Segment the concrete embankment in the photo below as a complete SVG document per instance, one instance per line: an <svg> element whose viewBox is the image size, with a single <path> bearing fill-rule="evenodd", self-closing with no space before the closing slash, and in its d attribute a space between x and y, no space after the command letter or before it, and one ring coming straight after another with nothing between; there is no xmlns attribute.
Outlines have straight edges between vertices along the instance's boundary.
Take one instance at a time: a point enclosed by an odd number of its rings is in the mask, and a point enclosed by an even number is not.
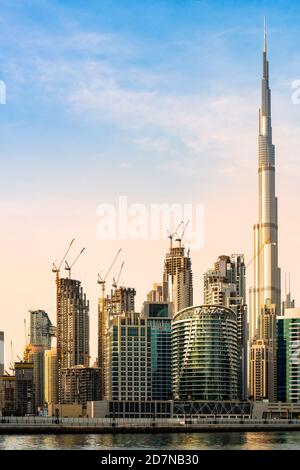
<svg viewBox="0 0 300 470"><path fill-rule="evenodd" d="M132 433L153 433L204 432L255 432L288 431L300 431L300 422L270 423L249 423L212 423L177 425L170 425L154 424L145 426L141 425L109 425L101 426L97 425L63 424L21 424L0 423L0 434L69 434L82 433L91 434Z"/></svg>

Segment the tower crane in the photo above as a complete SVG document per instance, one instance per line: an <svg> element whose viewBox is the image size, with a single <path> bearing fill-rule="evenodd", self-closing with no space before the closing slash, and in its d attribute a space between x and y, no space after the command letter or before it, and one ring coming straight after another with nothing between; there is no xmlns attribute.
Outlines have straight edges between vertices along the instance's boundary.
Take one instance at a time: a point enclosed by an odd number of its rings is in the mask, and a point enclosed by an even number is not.
<svg viewBox="0 0 300 470"><path fill-rule="evenodd" d="M176 233L179 229L183 223L183 221L182 221L178 224L177 228L171 233L168 229L168 237L170 240L170 253L172 249L172 244L173 238Z"/></svg>
<svg viewBox="0 0 300 470"><path fill-rule="evenodd" d="M56 273L56 279L57 283L59 279L59 275L60 269L62 264L69 252L71 247L75 240L76 239L72 239L69 245L67 250L64 255L61 261L57 267L55 264L56 263L53 263L52 270L52 272Z"/></svg>
<svg viewBox="0 0 300 470"><path fill-rule="evenodd" d="M66 259L65 262L65 270L69 271L69 279L71 279L71 270L72 268L75 264L85 249L86 248L83 248L70 266L68 262L67 261Z"/></svg>
<svg viewBox="0 0 300 470"><path fill-rule="evenodd" d="M113 277L113 282L112 286L113 288L117 288L120 278L123 268L124 264L124 262L122 262L117 278Z"/></svg>
<svg viewBox="0 0 300 470"><path fill-rule="evenodd" d="M179 243L179 248L181 248L181 243L183 238L186 231L186 229L190 221L189 219L184 225L181 233L181 237L180 235L177 239L176 237L176 241L180 242Z"/></svg>

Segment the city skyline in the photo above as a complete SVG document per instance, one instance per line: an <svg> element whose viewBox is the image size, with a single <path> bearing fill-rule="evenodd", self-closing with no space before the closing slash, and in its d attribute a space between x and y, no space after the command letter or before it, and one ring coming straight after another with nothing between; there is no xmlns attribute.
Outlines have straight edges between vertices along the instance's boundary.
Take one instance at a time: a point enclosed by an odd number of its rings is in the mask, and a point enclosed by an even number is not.
<svg viewBox="0 0 300 470"><path fill-rule="evenodd" d="M218 255L240 252L245 254L247 262L252 256L251 224L256 219L256 158L257 152L255 138L257 133L255 127L256 106L260 102L257 94L261 49L261 18L257 17L254 32L245 29L242 36L241 31L228 31L224 35L215 24L210 25L216 36L222 37L221 43L225 49L226 63L221 64L226 69L237 65L229 53L230 47L236 54L242 50L241 43L250 50L254 43L259 45L247 56L246 50L243 56L251 58L250 68L255 67L255 74L250 73L250 77L243 83L245 95L242 101L231 99L236 108L234 120L228 122L220 117L226 108L226 99L230 98L231 87L241 85L249 66L242 60L236 72L241 72L242 67L246 67L239 79L235 76L227 94L225 92L229 76L224 75L224 83L219 83L219 89L215 90L215 101L203 102L209 122L216 117L217 140L212 133L208 134L204 145L208 145L208 148L201 148L204 137L201 133L202 112L200 109L202 97L198 94L201 87L209 91L214 83L202 75L200 66L205 62L196 64L194 70L200 73L193 78L191 91L182 94L180 90L183 111L194 93L199 99L199 109L193 109L191 114L180 115L177 103L169 102L175 107L175 115L178 119L175 128L170 128L169 116L161 126L161 133L169 138L169 134L179 133L180 122L186 134L180 135L182 146L184 141L190 141L186 148L181 148L191 165L184 165L192 170L203 166L205 151L215 159L213 167L207 166L208 174L200 176L198 181L193 175L187 174L180 158L181 165L176 167L176 158L168 146L170 143L154 136L153 122L149 121L149 132L147 132L147 120L145 120L145 127L139 129L140 138L135 144L139 149L138 152L144 156L145 167L135 168L135 162L120 162L113 174L106 168L109 155L99 159L105 168L100 167L96 156L89 161L78 159L78 154L74 161L76 170L69 173L68 168L73 149L71 136L77 127L76 133L81 126L84 131L83 142L86 142L86 132L90 124L94 134L96 128L106 128L108 124L98 121L99 118L92 111L88 119L82 111L70 120L70 116L64 117L70 128L69 140L58 134L60 152L64 153L63 147L69 148L61 167L56 159L56 171L54 171L54 161L51 163L51 152L55 153L55 145L45 151L48 157L39 161L40 143L29 158L31 144L25 148L24 162L34 171L30 178L25 173L24 183L20 183L18 172L22 173L21 167L15 171L14 184L20 185L19 191L15 191L9 204L4 204L4 243L11 237L11 231L14 231L14 237L9 241L17 246L13 249L16 256L12 259L4 256L5 271L8 275L2 280L12 302L3 305L3 311L12 312L9 318L13 318L13 325L7 317L0 328L6 332L6 364L9 359L9 339L13 339L15 351L23 351L23 319L29 309L45 309L55 324L55 279L51 272L51 262L60 257L67 240L73 236L87 245L87 254L80 261L74 270L73 277L80 280L91 304L91 324L97 324L97 298L99 294L97 288L97 272L106 268L114 250L122 245L126 264L126 269L122 283L137 290L137 310L139 311L143 300L154 282L160 282L163 267L163 259L168 246L168 241L133 243L116 240L112 242L102 242L96 239L95 230L97 220L95 210L102 197L113 203L119 194L119 189L124 191L121 179L127 180L127 193L133 201L148 203L152 196L152 185L150 183L148 191L141 188L145 183L144 177L139 181L140 172L149 172L148 164L152 163L153 177L157 177L157 171L162 174L159 180L162 184L166 181L166 188L157 193L158 202L164 201L187 202L199 201L206 204L205 232L210 241L201 250L191 253L194 275L194 303L196 305L202 297L202 274ZM290 83L284 85L275 80L282 80L282 74L275 72L283 68L282 60L276 59L276 48L278 48L278 34L275 29L278 27L278 18L272 18L269 33L272 57L272 89L275 89L276 106L274 106L275 124L272 126L276 128L275 143L280 157L278 193L280 193L280 200L284 202L286 209L279 208L282 227L280 237L282 240L287 240L291 230L287 230L287 224L295 209L290 203L297 194L295 185L297 174L293 177L288 173L283 163L285 150L291 159L297 156L292 154L293 143L297 142L296 129L297 107L291 101L292 89ZM176 86L170 86L170 80L164 84L162 78L149 84L151 90L141 92L151 97L151 104L146 107L151 115L158 83L165 86L164 93L161 89L159 96L164 107L171 97L167 92L168 84L173 93L177 93ZM295 263L294 251L290 247L284 246L280 264L284 271L292 271L292 292L295 293L299 274L292 269ZM15 116L20 119L22 115L16 103L16 88L10 98L9 92L7 104L1 108L4 117L8 117L6 128ZM282 108L290 111L286 113L290 119L295 118L289 135L293 138L288 146L283 137L283 131L286 131L279 118ZM9 138L12 138L9 128L2 141L4 141L4 156L11 155L14 163L18 163L19 150L9 146ZM35 110L33 113L35 117L30 125L30 133L34 131L37 136L41 131L41 137L45 136L48 123L42 120L38 127L34 121L40 116ZM242 142L247 150L240 163L233 151L228 153L230 146L237 151L234 142L235 137L240 146ZM50 196L43 191L49 186L50 180L38 172L49 165L49 176L57 176L57 181L54 180ZM157 166L157 161L166 152L173 163L173 168L167 165L164 170ZM86 36L80 41L89 47L98 47L101 38ZM77 170L81 174L81 165L86 165L87 179L91 178L91 184L78 182ZM9 284L13 278L13 271L21 269L22 285ZM109 176L115 178L115 187L111 193L107 191L106 182L103 187L101 184ZM137 261L143 253L145 263L149 268L147 275L140 276L142 270ZM13 64L9 60L5 69L8 93ZM231 220L230 231L220 238L219 226ZM199 141L193 139L198 132L189 125L186 127L186 120L191 121L197 116L197 129L199 129ZM53 77L48 77L44 85L50 98L54 84ZM99 172L99 188L97 190L90 172ZM66 178L64 184L68 186L70 193L62 190L56 186L60 180L60 187L63 181L60 178ZM130 124L131 146L135 138L133 130L136 124L134 120ZM240 213L236 213L236 192L241 192L239 209ZM213 191L205 186L211 184L213 188L223 182L222 191ZM175 196L170 195L170 187L187 186L183 189L179 188ZM220 215L220 198L225 193L225 207ZM93 358L96 356L96 338L92 338L93 344L91 344ZM113 125L121 128L121 134L127 133L124 124L118 124L118 119ZM239 47L235 47L231 38L239 36ZM220 44L215 36L212 46L215 51ZM2 188L5 197L11 194L4 183ZM222 161L222 147L224 151L224 167L221 172L220 161ZM82 159L88 147L84 145L80 150ZM57 114L59 107L55 103L52 118ZM31 44L36 48L37 39L31 36ZM81 55L90 57L91 51L84 50ZM25 269L29 269L30 275L27 280L24 275ZM34 201L39 187L40 202ZM253 118L253 123L246 130L248 119ZM209 143L217 145L218 149L209 149ZM292 219L292 224L299 228L299 221ZM247 273L248 286L250 285L251 271ZM137 183L134 190L130 189L133 180ZM20 325L20 333L15 331L15 324ZM247 178L251 189L243 185ZM95 148L100 145L98 140L93 140ZM289 103L285 102L283 108L282 99L285 96ZM95 193L86 198L91 188ZM50 135L57 127L49 127ZM109 138L105 145L107 149L111 143ZM130 147L129 143L124 142L128 152ZM12 85L16 87L18 81L15 78ZM236 131L236 124L239 136L230 133ZM186 69L186 79L190 79L190 75ZM288 188L284 186L289 180L291 183ZM160 60L157 58L156 66L159 68ZM122 78L125 82L129 80L129 76ZM74 41L72 34L66 37ZM72 45L78 51L78 43ZM175 75L172 66L170 76ZM13 169L6 163L8 171ZM90 24L86 31L92 31ZM244 214L244 207L247 207L247 214ZM117 134L110 136L113 141ZM248 139L252 139L248 149ZM135 99L140 96L136 91ZM94 91L90 82L90 91ZM34 91L28 89L28 95ZM282 94L282 90L291 95ZM296 74L291 79L298 79ZM204 181L204 188L199 189ZM20 137L18 129L14 129ZM95 98L99 97L96 90ZM16 217L12 220L11 213ZM150 77L140 77L145 80ZM127 101L127 106L133 103ZM193 145L197 151L192 151ZM155 156L155 166L152 157ZM281 245L288 245L283 241ZM233 24L236 18L231 19ZM38 50L35 57L38 59ZM216 66L214 61L210 64ZM107 37L101 39L107 41ZM61 174L57 170L61 168ZM249 174L251 168L251 180ZM228 132L227 140L225 134Z"/></svg>

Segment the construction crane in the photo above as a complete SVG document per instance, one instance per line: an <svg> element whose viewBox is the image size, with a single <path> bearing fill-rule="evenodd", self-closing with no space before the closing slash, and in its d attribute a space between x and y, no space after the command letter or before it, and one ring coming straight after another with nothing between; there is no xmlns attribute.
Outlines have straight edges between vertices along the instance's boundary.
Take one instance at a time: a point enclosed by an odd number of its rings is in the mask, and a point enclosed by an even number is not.
<svg viewBox="0 0 300 470"><path fill-rule="evenodd" d="M181 236L180 236L175 240L179 242L179 248L181 248L181 243L183 238L186 231L186 229L190 221L189 219L184 225L181 233Z"/></svg>
<svg viewBox="0 0 300 470"><path fill-rule="evenodd" d="M172 244L174 235L175 235L183 223L183 221L182 221L178 224L177 228L171 233L168 229L168 237L170 240L170 253L172 249Z"/></svg>
<svg viewBox="0 0 300 470"><path fill-rule="evenodd" d="M98 351L98 364L102 371L102 396L105 389L105 377L104 373L105 351L105 338L106 332L105 309L105 286L106 280L112 269L122 249L120 248L115 256L104 277L103 278L99 272L97 281L101 288L101 308L99 308L99 338L101 337L101 343L100 341L101 346Z"/></svg>
<svg viewBox="0 0 300 470"><path fill-rule="evenodd" d="M53 262L52 272L56 273L56 279L58 282L59 278L59 274L61 266L69 252L71 247L75 240L76 239L72 239L69 245L67 250L64 255L61 261L58 266L58 268Z"/></svg>
<svg viewBox="0 0 300 470"><path fill-rule="evenodd" d="M117 289L118 285L122 271L123 270L124 262L122 262L117 278L113 277L113 282L112 287Z"/></svg>
<svg viewBox="0 0 300 470"><path fill-rule="evenodd" d="M70 266L67 261L66 259L65 262L65 270L69 271L69 279L71 279L71 270L72 268L75 264L85 249L86 248L83 248Z"/></svg>

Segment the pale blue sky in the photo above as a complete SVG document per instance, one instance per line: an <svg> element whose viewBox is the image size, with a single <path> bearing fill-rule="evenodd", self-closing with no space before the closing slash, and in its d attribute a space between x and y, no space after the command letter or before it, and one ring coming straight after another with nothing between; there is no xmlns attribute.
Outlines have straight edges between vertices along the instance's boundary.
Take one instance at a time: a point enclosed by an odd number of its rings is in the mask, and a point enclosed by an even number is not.
<svg viewBox="0 0 300 470"><path fill-rule="evenodd" d="M291 107L290 98L290 81L299 77L299 2L219 1L212 2L169 0L161 1L109 0L93 1L1 0L0 5L0 76L7 84L7 105L1 108L0 128L2 171L8 174L0 188L3 195L17 197L23 190L29 197L48 195L54 188L64 193L64 179L73 179L69 190L75 198L78 191L92 197L99 197L99 172L105 176L102 191L110 195L110 177L114 172L121 192L127 190L128 181L136 182L134 194L147 198L145 187L150 171L157 182L157 197L166 197L178 176L186 183L196 177L206 186L214 169L232 174L232 161L246 171L251 158L247 151L230 161L223 155L235 153L236 148L230 140L233 128L246 137L256 125L257 106L252 106L259 98L260 52L262 41L263 14L268 16L273 93L287 98L286 105ZM228 124L231 134L223 139Z"/></svg>

